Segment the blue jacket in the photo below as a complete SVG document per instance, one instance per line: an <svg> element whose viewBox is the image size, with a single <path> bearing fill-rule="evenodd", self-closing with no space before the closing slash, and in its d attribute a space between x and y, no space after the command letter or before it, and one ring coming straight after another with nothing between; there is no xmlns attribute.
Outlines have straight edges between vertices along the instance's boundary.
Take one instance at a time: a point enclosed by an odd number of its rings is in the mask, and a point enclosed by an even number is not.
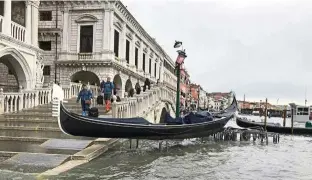
<svg viewBox="0 0 312 180"><path fill-rule="evenodd" d="M113 89L114 89L114 84L111 82L105 82L104 85L103 93L106 94L104 93L111 94Z"/></svg>
<svg viewBox="0 0 312 180"><path fill-rule="evenodd" d="M90 90L81 90L78 95L77 102L81 99L81 101L90 100L91 100L92 96L93 96Z"/></svg>

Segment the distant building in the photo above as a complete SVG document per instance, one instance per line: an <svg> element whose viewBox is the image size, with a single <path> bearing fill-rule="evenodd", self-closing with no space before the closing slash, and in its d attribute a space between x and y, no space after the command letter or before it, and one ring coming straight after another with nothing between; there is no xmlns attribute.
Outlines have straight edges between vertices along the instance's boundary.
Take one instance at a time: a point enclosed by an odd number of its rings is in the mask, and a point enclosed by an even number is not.
<svg viewBox="0 0 312 180"><path fill-rule="evenodd" d="M201 87L200 86L199 99L199 107L204 109L208 108L208 99L207 95L208 93Z"/></svg>
<svg viewBox="0 0 312 180"><path fill-rule="evenodd" d="M224 109L226 108L232 103L234 95L234 92L230 91L231 92L218 92L208 93L207 95L208 99L209 109L216 110L214 111L219 111Z"/></svg>
<svg viewBox="0 0 312 180"><path fill-rule="evenodd" d="M190 76L186 69L184 67L181 71L180 88L181 94L180 101L183 106L186 106L187 105L186 101L187 102L189 92Z"/></svg>
<svg viewBox="0 0 312 180"><path fill-rule="evenodd" d="M189 96L190 102L190 104L193 109L196 109L198 104L198 100L199 96L198 97L199 91L199 87L201 86L194 84L190 84L189 86L190 92Z"/></svg>

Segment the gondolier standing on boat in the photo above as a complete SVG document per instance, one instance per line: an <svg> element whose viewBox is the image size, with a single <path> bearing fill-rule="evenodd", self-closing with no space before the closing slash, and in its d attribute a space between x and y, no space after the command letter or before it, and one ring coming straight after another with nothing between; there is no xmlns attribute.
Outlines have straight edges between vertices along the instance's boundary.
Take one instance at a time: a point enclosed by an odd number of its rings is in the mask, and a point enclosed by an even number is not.
<svg viewBox="0 0 312 180"><path fill-rule="evenodd" d="M114 88L114 84L110 81L110 77L108 77L106 83L105 81L103 91L104 95L105 107L107 112L110 111L111 107L111 97L113 93Z"/></svg>
<svg viewBox="0 0 312 180"><path fill-rule="evenodd" d="M90 90L88 90L86 85L84 83L82 86L82 90L79 93L77 99L77 103L78 103L80 99L81 101L82 112L82 116L86 116L91 104L91 100L93 96Z"/></svg>

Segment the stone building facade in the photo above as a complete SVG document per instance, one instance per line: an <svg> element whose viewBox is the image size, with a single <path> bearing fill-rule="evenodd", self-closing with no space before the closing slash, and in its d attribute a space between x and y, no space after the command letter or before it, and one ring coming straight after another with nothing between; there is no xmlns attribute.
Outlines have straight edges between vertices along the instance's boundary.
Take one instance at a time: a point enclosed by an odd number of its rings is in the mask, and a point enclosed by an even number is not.
<svg viewBox="0 0 312 180"><path fill-rule="evenodd" d="M41 55L44 52L38 48L38 13L39 1L19 1L8 0L4 1L0 1L0 86L5 92L10 91L17 91L22 89L29 90L42 86L44 80L43 75L43 59Z"/></svg>
<svg viewBox="0 0 312 180"><path fill-rule="evenodd" d="M74 82L81 81L86 83L99 85L102 80L111 77L117 87L118 95L122 96L138 83L142 86L146 78L149 78L153 84L158 80L174 91L176 90L176 83L177 79L174 72L174 63L166 53L160 46L141 26L122 3L118 0L114 1L100 0L98 1L41 1L39 11L39 47L44 50L44 68L43 72L46 85L51 81L56 81L66 86L70 82Z"/></svg>
<svg viewBox="0 0 312 180"><path fill-rule="evenodd" d="M223 110L228 107L232 103L234 96L234 92L232 91L228 92L217 92L207 93L209 108L209 109L217 111Z"/></svg>

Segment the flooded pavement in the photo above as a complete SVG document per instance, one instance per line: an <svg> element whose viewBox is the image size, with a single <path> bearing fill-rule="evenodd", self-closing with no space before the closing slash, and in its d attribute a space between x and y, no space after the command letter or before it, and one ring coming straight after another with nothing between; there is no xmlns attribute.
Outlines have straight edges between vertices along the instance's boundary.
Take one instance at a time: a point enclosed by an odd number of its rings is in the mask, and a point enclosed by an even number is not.
<svg viewBox="0 0 312 180"><path fill-rule="evenodd" d="M145 179L152 180L157 179L161 180L170 179L183 179L187 180L192 179L202 179L217 180L228 179L247 180L263 179L267 180L274 179L288 180L301 179L312 179L312 172L310 167L312 160L312 137L281 135L280 144L269 143L269 145L262 144L258 141L254 142L242 142L238 141L234 142L218 142L210 141L202 142L199 140L184 140L180 142L169 142L169 146L168 151L164 150L160 152L156 141L145 141L141 142L139 150L129 150L129 144L127 142L115 148L99 158L60 175L47 178L53 180L62 179L66 180L73 179L125 179L130 180ZM23 174L0 170L0 179L35 179L35 176L30 174ZM236 128L235 121L231 121L228 125Z"/></svg>

